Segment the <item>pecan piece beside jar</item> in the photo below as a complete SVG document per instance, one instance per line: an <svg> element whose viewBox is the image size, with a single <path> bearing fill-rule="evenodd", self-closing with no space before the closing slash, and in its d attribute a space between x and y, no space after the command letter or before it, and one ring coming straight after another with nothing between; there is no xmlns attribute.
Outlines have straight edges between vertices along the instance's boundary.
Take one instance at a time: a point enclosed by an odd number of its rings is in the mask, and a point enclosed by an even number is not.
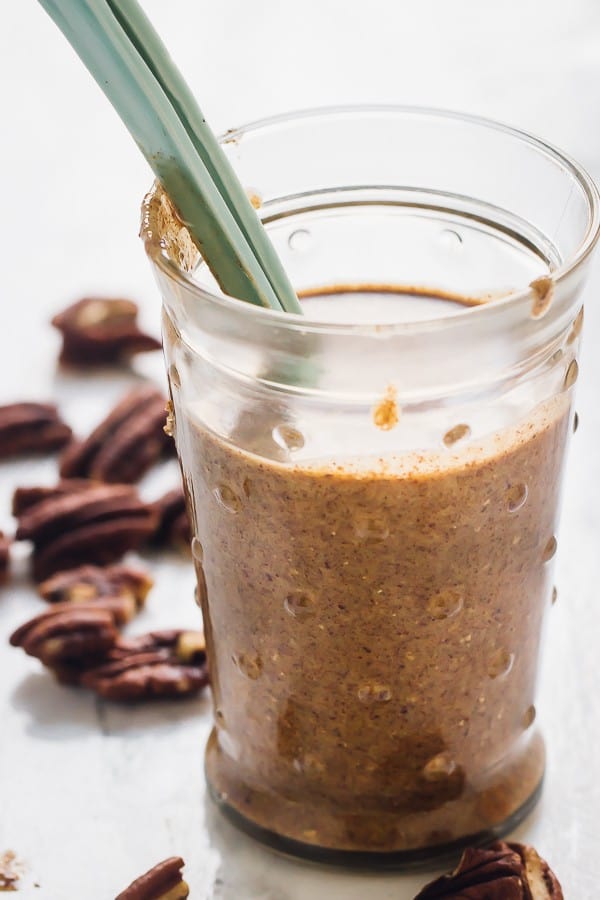
<svg viewBox="0 0 600 900"><path fill-rule="evenodd" d="M83 298L53 317L52 324L62 333L63 345L59 359L61 363L79 367L87 367L119 363L127 360L134 354L161 349L161 342L140 330L137 323L138 307L133 301L119 298Z"/></svg>
<svg viewBox="0 0 600 900"><path fill-rule="evenodd" d="M43 581L56 572L78 567L84 563L105 565L114 562L130 550L135 549L145 542L156 528L157 514L140 499L135 489L127 485L102 485L44 500L26 509L18 519L17 540L30 540L34 543L33 562L33 573L36 581Z"/></svg>
<svg viewBox="0 0 600 900"><path fill-rule="evenodd" d="M184 865L183 859L179 857L173 857L163 861L138 878L114 899L117 900L185 900L189 895L189 887L183 879L181 871Z"/></svg>
<svg viewBox="0 0 600 900"><path fill-rule="evenodd" d="M6 459L21 454L49 454L63 447L70 441L72 434L70 427L61 420L57 408L54 404L47 404L27 402L21 402L0 407L0 459Z"/></svg>
<svg viewBox="0 0 600 900"><path fill-rule="evenodd" d="M16 488L13 495L12 504L12 516L18 518L27 510L44 500L64 496L94 487L93 483L86 479L63 479L53 486L24 486Z"/></svg>
<svg viewBox="0 0 600 900"><path fill-rule="evenodd" d="M99 598L115 598L130 597L138 610L144 605L146 597L154 583L152 578L141 569L127 565L99 566L85 565L67 571L58 573L38 585L38 591L41 597L51 603L55 603L68 601L77 603Z"/></svg>
<svg viewBox="0 0 600 900"><path fill-rule="evenodd" d="M7 580L8 576L10 561L10 547L11 543L10 539L6 537L2 531L0 531L0 585L4 584Z"/></svg>
<svg viewBox="0 0 600 900"><path fill-rule="evenodd" d="M164 630L130 638L119 638L107 654L105 663L86 672L82 678L82 684L94 690L103 698L121 702L128 702L167 698L181 698L195 695L209 683L204 639L201 632L176 630Z"/></svg>
<svg viewBox="0 0 600 900"><path fill-rule="evenodd" d="M83 672L90 667L97 665L105 659L108 650L115 645L118 635L118 629L130 621L137 611L136 603L130 597L93 599L75 604L69 601L59 603L20 626L10 637L10 645L24 649L27 654L37 658L45 665L53 670L61 682L78 683Z"/></svg>
<svg viewBox="0 0 600 900"><path fill-rule="evenodd" d="M152 505L158 516L158 526L150 541L151 544L158 547L171 546L176 548L189 550L192 537L189 519L187 513L184 493L181 488L176 488L157 500Z"/></svg>
<svg viewBox="0 0 600 900"><path fill-rule="evenodd" d="M114 483L134 483L155 463L163 456L174 452L173 442L164 432L166 400L157 388L146 384L127 393L112 411L92 432L86 440L74 442L66 448L61 458L60 473L63 478L88 478L99 481Z"/></svg>
<svg viewBox="0 0 600 900"><path fill-rule="evenodd" d="M562 889L553 872L532 847L516 843L497 841L488 848L469 848L465 850L457 867L451 874L442 876L429 884L418 894L415 900L564 900Z"/></svg>

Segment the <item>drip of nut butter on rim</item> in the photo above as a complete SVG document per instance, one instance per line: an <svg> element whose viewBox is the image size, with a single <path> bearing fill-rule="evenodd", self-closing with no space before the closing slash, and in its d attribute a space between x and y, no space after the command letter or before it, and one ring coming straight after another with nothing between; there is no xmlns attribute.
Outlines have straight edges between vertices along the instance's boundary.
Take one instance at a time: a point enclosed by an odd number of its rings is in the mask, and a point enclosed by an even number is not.
<svg viewBox="0 0 600 900"><path fill-rule="evenodd" d="M383 399L373 408L373 420L375 425L382 430L388 431L395 427L398 423L400 415L400 410L397 401L397 389L392 385L387 386Z"/></svg>
<svg viewBox="0 0 600 900"><path fill-rule="evenodd" d="M552 302L554 294L554 284L551 276L545 275L532 281L529 285L533 293L533 302L531 310L531 317L537 319L543 317L547 312Z"/></svg>

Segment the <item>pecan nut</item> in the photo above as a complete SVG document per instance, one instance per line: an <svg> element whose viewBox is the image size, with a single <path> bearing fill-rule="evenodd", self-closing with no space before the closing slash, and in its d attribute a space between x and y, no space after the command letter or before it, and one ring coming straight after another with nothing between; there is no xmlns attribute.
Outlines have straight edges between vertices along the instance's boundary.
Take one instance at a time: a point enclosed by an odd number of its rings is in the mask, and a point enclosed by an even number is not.
<svg viewBox="0 0 600 900"><path fill-rule="evenodd" d="M63 447L70 441L72 434L70 427L61 421L56 405L27 402L21 402L0 407L0 459L5 459L20 454L48 454Z"/></svg>
<svg viewBox="0 0 600 900"><path fill-rule="evenodd" d="M133 597L125 597L97 598L77 603L70 601L57 603L49 610L24 623L10 636L10 645L23 648L28 655L39 659L42 663L53 670L61 682L79 684L82 675L89 667L99 665L106 657L107 651L114 646L118 636L118 629L131 620L138 609Z"/></svg>
<svg viewBox="0 0 600 900"><path fill-rule="evenodd" d="M516 843L497 841L488 848L468 848L464 853L456 869L451 874L442 876L429 884L418 894L415 900L564 900L562 889L553 872L532 847Z"/></svg>
<svg viewBox="0 0 600 900"><path fill-rule="evenodd" d="M79 367L86 367L124 362L136 353L161 349L161 342L140 330L137 323L138 307L133 301L119 298L82 298L52 318L52 325L62 333L63 345L59 359L61 363Z"/></svg>
<svg viewBox="0 0 600 900"><path fill-rule="evenodd" d="M92 432L86 440L73 442L66 449L61 458L60 473L63 478L88 478L99 481L115 483L134 483L155 463L163 456L174 451L173 441L163 431L166 402L162 394L153 385L143 385L127 393L112 411Z"/></svg>
<svg viewBox="0 0 600 900"><path fill-rule="evenodd" d="M100 566L85 565L74 569L58 573L38 585L38 591L41 597L51 603L55 603L68 601L77 603L99 598L131 598L138 610L144 605L146 597L154 583L151 577L141 569L126 565Z"/></svg>
<svg viewBox="0 0 600 900"><path fill-rule="evenodd" d="M36 581L41 581L58 571L77 567L84 563L105 565L116 561L128 551L136 548L146 541L156 528L156 512L140 499L135 489L127 485L102 485L46 499L26 509L18 519L17 540L31 540L34 544L33 561L33 573Z"/></svg>
<svg viewBox="0 0 600 900"><path fill-rule="evenodd" d="M180 487L169 492L155 502L153 506L158 516L158 526L149 543L155 546L172 546L178 549L189 549L192 536L189 518L187 513L184 492Z"/></svg>
<svg viewBox="0 0 600 900"><path fill-rule="evenodd" d="M138 878L116 897L116 900L185 900L189 895L189 887L183 879L181 871L184 865L183 859L179 857L173 857L163 861Z"/></svg>
<svg viewBox="0 0 600 900"><path fill-rule="evenodd" d="M25 486L16 488L12 501L12 514L18 519L25 511L43 500L59 497L94 487L93 483L86 479L65 479L60 481L53 487L43 486Z"/></svg>
<svg viewBox="0 0 600 900"><path fill-rule="evenodd" d="M131 638L119 638L106 656L106 662L86 672L82 678L82 684L96 691L100 696L113 701L127 702L166 698L181 698L196 695L209 682L204 639L200 632L173 630L165 630Z"/></svg>
<svg viewBox="0 0 600 900"><path fill-rule="evenodd" d="M0 585L4 584L8 577L10 561L10 549L11 541L0 530Z"/></svg>

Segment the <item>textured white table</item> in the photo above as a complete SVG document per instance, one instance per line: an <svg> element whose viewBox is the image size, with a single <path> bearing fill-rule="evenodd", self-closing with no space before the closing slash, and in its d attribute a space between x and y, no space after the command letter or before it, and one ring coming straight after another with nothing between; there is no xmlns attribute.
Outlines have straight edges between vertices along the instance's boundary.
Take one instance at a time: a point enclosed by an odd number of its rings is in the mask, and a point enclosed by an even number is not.
<svg viewBox="0 0 600 900"><path fill-rule="evenodd" d="M52 900L109 900L136 875L169 854L183 854L193 900L393 900L411 900L425 877L355 874L318 868L278 858L235 831L206 802L202 771L202 749L209 727L208 700L130 710L96 703L89 695L58 687L34 660L6 646L6 635L41 606L24 582L0 593L0 852L12 847L27 866L20 896ZM600 4L595 0L506 0L502 3L434 0L411 4L372 0L366 5L339 0L197 2L146 0L147 8L197 92L208 118L218 130L259 116L314 104L365 101L417 103L452 107L497 117L537 132L564 147L600 177ZM0 32L0 85L3 121L0 162L3 177L0 235L3 254L0 314L0 401L55 396L69 419L83 432L125 387L123 376L88 380L84 396L73 380L56 374L57 337L46 324L51 312L86 292L132 295L142 301L146 326L158 332L158 297L136 236L139 200L150 180L146 166L101 95L36 2L5 4ZM598 652L600 560L600 407L598 403L600 312L593 299L600 288L598 264L589 285L582 377L577 400L582 424L573 445L565 494L557 577L560 598L551 615L539 697L540 718L550 745L547 781L541 806L518 833L547 855L563 880L567 900L597 900L600 892L600 771L597 752L600 741ZM197 623L190 568L173 557L155 565L157 585L135 629ZM15 484L52 479L52 464L0 465L0 527L10 530L9 497ZM158 480L175 476L172 470L158 473L145 489L155 495ZM160 358L138 367L161 377Z"/></svg>

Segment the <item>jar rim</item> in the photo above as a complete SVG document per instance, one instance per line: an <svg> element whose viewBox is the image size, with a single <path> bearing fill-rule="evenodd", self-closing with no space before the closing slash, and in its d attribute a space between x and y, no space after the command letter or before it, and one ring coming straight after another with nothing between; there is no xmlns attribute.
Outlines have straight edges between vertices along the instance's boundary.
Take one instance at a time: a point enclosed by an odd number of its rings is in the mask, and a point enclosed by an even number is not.
<svg viewBox="0 0 600 900"><path fill-rule="evenodd" d="M320 120L333 117L376 116L386 114L424 119L428 117L443 121L458 121L506 134L536 149L562 166L579 185L586 199L588 211L587 227L576 248L563 263L552 270L551 278L558 287L589 257L600 236L600 193L593 179L583 167L558 148L526 131L487 117L434 107L390 104L350 104L306 108L262 118L228 130L219 136L220 144L235 143L247 135L311 119ZM450 325L455 326L462 315L451 314L435 318L367 325L363 323L322 321L306 315L290 313L258 306L228 295L214 292L200 284L166 254L160 236L153 231L150 210L151 200L161 188L157 181L144 199L140 235L144 243L146 252L156 266L170 279L176 281L203 300L221 308L223 313L248 318L267 327L325 334L362 334L376 328L379 334L396 335L436 331ZM493 317L523 302L533 291L528 285L490 303L468 308L469 321Z"/></svg>

